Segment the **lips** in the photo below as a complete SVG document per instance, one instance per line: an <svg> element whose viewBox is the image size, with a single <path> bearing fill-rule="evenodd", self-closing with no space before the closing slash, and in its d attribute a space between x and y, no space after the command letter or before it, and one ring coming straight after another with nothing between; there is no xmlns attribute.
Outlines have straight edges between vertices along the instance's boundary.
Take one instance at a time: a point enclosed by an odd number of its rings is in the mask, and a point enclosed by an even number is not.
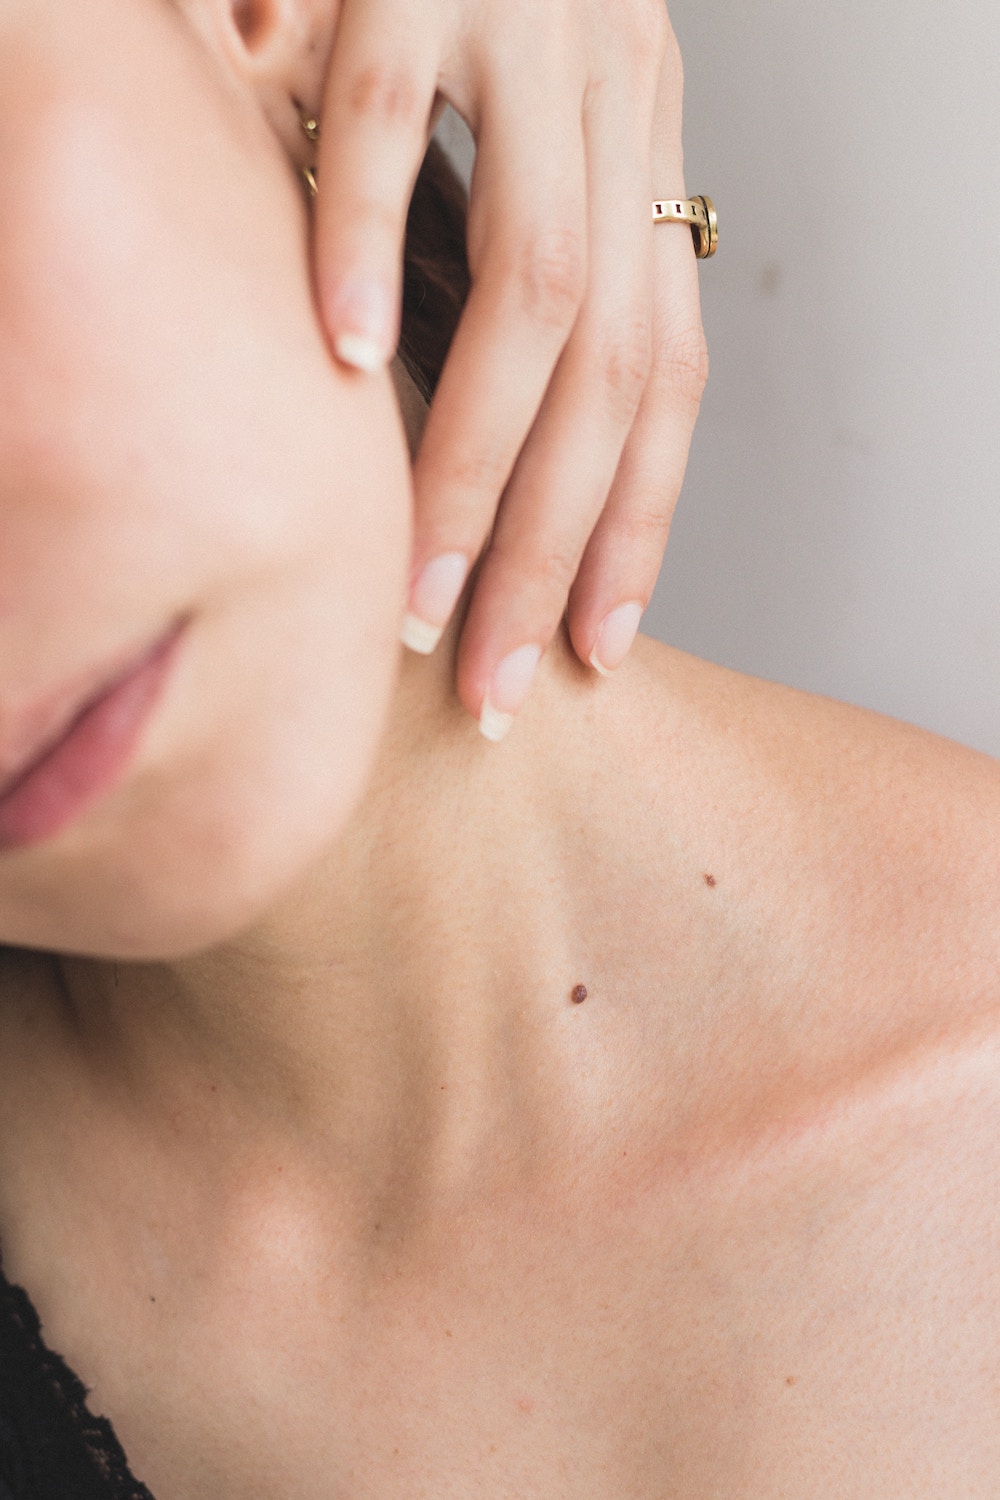
<svg viewBox="0 0 1000 1500"><path fill-rule="evenodd" d="M137 660L129 664L82 705L55 742L50 741L0 791L0 851L26 847L58 834L119 781L138 745L140 735L154 709L177 652L184 626L174 626Z"/></svg>

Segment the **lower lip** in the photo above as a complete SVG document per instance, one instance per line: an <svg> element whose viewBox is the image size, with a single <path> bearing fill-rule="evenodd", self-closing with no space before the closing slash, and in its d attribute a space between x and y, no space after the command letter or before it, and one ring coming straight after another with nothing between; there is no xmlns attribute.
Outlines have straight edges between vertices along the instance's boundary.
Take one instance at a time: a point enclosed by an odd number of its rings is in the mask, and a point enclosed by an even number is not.
<svg viewBox="0 0 1000 1500"><path fill-rule="evenodd" d="M67 827L119 780L138 745L141 732L154 710L180 642L182 629L176 628L79 715L63 738L40 758L0 800L0 851L23 848L52 837Z"/></svg>

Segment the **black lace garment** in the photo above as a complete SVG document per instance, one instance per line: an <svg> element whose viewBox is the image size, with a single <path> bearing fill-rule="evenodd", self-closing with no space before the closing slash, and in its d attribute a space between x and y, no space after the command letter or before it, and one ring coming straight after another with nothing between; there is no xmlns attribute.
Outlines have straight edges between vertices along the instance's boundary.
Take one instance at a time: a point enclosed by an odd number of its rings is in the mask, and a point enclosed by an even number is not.
<svg viewBox="0 0 1000 1500"><path fill-rule="evenodd" d="M109 1421L89 1412L84 1385L60 1357L45 1347L36 1311L24 1290L7 1282L0 1263L0 1500L154 1500L149 1490L132 1476L123 1450Z"/></svg>

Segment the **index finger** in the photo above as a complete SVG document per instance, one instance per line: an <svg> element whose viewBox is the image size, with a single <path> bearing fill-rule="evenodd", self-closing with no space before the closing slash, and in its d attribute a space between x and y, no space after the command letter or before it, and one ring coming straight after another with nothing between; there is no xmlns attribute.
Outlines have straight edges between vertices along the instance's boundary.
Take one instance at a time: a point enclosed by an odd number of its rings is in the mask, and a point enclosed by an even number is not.
<svg viewBox="0 0 1000 1500"><path fill-rule="evenodd" d="M402 258L407 209L427 141L436 96L438 51L432 29L413 7L390 0L345 0L335 36L324 94L318 168L320 191L316 205L314 259L318 306L334 352L344 362L366 372L381 369L392 359L398 340Z"/></svg>

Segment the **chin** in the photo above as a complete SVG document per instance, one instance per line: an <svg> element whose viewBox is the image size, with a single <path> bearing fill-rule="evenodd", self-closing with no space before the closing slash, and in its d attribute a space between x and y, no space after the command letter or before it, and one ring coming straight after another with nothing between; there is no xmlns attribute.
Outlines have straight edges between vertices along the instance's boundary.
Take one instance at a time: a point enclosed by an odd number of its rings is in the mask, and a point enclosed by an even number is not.
<svg viewBox="0 0 1000 1500"><path fill-rule="evenodd" d="M48 900L21 898L16 904L4 902L1 939L8 946L122 962L168 963L190 957L231 941L263 918L282 892L272 880L248 879L246 869L219 870L225 884L217 885L198 878L172 877L164 871L131 871L126 881L119 872L97 871L84 896L76 889L67 900L60 891L51 892Z"/></svg>
<svg viewBox="0 0 1000 1500"><path fill-rule="evenodd" d="M202 640L194 637L135 764L119 785L55 837L0 856L0 944L120 961L169 962L224 944L261 921L336 843L363 796L376 755L391 690L393 666L388 649L364 660L369 690L359 691L360 668L322 695L314 687L320 672L303 669L298 678L279 677L279 693L265 672L249 673L242 664L249 653L238 631L235 640L211 641L210 662L236 663L240 670L208 672L193 647ZM306 657L294 639L282 659Z"/></svg>
<svg viewBox="0 0 1000 1500"><path fill-rule="evenodd" d="M217 797L193 798L189 787L182 798L159 800L156 814L139 819L104 817L98 829L81 829L61 846L25 851L11 858L0 872L0 942L11 946L125 962L169 962L186 958L228 942L259 923L335 842L345 818L343 785L335 797L290 805L287 796L223 802Z"/></svg>

